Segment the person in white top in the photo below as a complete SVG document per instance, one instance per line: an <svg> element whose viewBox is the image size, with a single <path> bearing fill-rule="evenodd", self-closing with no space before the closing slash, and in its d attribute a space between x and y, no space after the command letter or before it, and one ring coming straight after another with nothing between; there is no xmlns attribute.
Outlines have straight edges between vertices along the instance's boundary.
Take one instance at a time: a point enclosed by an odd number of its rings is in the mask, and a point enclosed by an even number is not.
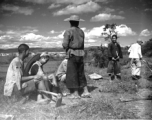
<svg viewBox="0 0 152 120"><path fill-rule="evenodd" d="M141 63L142 57L141 46L143 42L139 39L138 38L137 43L132 44L128 51L129 53L129 57L131 60L131 69L132 79L136 80L140 78L141 76L140 77L141 69Z"/></svg>
<svg viewBox="0 0 152 120"><path fill-rule="evenodd" d="M31 87L34 91L33 84L34 82L39 81L40 77L36 75L30 76L23 76L24 61L26 57L27 58L30 53L29 51L30 49L28 45L24 44L20 44L18 47L18 50L19 56L15 57L11 62L8 68L6 76L6 80L4 86L4 96L8 96L10 99L12 96L16 96L16 93L21 93L21 94L24 98L22 102L24 103L28 99L29 95L28 96L29 92L26 92L31 90Z"/></svg>

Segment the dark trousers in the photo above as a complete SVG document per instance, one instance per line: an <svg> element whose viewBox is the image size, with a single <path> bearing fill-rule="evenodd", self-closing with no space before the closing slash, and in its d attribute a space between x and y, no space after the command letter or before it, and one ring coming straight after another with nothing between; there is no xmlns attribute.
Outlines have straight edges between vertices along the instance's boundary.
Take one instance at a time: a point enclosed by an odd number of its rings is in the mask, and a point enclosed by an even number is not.
<svg viewBox="0 0 152 120"><path fill-rule="evenodd" d="M66 78L66 82L67 88L72 89L72 88L76 89L82 87L80 88L87 86L87 83L86 78L84 72L84 66L83 57L77 56L72 55L68 60L67 69Z"/></svg>
<svg viewBox="0 0 152 120"><path fill-rule="evenodd" d="M108 64L107 73L111 75L120 75L121 74L120 65L119 61L116 61L110 60Z"/></svg>

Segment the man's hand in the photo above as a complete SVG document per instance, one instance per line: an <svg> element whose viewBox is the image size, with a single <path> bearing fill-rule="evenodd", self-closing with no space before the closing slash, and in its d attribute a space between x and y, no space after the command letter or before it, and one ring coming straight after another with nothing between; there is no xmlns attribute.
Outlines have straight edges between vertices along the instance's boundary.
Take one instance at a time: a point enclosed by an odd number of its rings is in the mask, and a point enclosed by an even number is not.
<svg viewBox="0 0 152 120"><path fill-rule="evenodd" d="M36 75L35 74L34 79L39 80L43 77L39 75Z"/></svg>
<svg viewBox="0 0 152 120"><path fill-rule="evenodd" d="M114 56L113 58L112 56L112 60L115 60Z"/></svg>

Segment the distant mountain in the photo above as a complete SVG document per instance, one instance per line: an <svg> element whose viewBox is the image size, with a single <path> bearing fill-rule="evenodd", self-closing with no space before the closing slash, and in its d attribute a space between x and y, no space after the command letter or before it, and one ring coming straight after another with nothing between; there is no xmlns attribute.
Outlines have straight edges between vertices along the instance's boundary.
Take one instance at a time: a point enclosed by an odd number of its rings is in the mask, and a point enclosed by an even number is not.
<svg viewBox="0 0 152 120"><path fill-rule="evenodd" d="M41 52L45 51L52 52L59 52L66 51L62 48L31 48L29 49L33 52ZM13 49L0 49L0 53L8 53L17 52L17 49L15 48L11 48Z"/></svg>
<svg viewBox="0 0 152 120"><path fill-rule="evenodd" d="M42 48L38 47L36 48L31 48L29 49L33 52L41 52L45 51L50 52L62 52L66 51L62 48ZM17 49L16 48L12 48L10 49L0 49L0 53L8 53L17 52ZM101 46L91 46L89 47L85 47L86 50L92 48L96 48Z"/></svg>

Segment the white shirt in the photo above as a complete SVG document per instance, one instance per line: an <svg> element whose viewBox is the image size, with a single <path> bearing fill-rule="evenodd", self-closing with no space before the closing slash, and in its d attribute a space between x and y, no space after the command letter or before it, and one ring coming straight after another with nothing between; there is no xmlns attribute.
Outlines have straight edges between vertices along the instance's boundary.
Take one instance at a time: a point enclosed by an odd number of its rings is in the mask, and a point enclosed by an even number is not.
<svg viewBox="0 0 152 120"><path fill-rule="evenodd" d="M18 88L19 91L21 88L21 78L23 74L22 67L23 67L23 63L22 60L17 57L13 59L10 64L7 71L6 77L6 81L4 87L4 95L7 96L11 96L13 91L14 86L15 82Z"/></svg>
<svg viewBox="0 0 152 120"><path fill-rule="evenodd" d="M138 43L133 43L135 44L132 44L128 51L130 54L129 53L129 58L142 58L141 47Z"/></svg>
<svg viewBox="0 0 152 120"><path fill-rule="evenodd" d="M57 70L56 75L59 79L60 77L61 79L62 75L66 74L67 68L67 64L68 60L66 59L64 59L59 66Z"/></svg>

